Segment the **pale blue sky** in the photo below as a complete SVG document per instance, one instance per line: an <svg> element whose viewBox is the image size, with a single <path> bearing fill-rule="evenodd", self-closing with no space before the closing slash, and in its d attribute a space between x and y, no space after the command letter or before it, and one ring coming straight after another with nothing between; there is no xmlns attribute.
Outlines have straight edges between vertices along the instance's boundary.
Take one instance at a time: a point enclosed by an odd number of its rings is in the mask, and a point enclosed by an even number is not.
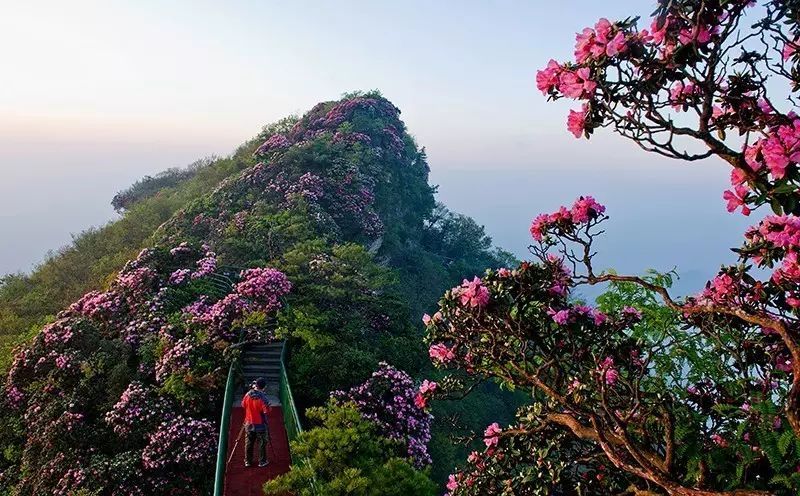
<svg viewBox="0 0 800 496"><path fill-rule="evenodd" d="M428 150L433 180L440 184L441 200L483 222L499 244L521 254L528 242L527 226L532 216L587 192L608 203L613 218L601 264L636 271L652 266L710 275L749 222L725 213L720 193L726 186L726 167L716 162L687 165L647 155L621 139L603 132L590 142L575 140L564 128L569 103L548 104L534 86L535 72L551 58L570 58L575 32L604 16L611 18L650 14L655 3L629 0L597 1L310 2L104 1L41 2L6 2L0 18L0 57L3 67L0 108L0 273L29 269L47 250L67 243L70 234L115 217L108 202L115 192L140 177L212 154L226 154L265 124L351 90L378 88L399 107L410 130Z"/></svg>

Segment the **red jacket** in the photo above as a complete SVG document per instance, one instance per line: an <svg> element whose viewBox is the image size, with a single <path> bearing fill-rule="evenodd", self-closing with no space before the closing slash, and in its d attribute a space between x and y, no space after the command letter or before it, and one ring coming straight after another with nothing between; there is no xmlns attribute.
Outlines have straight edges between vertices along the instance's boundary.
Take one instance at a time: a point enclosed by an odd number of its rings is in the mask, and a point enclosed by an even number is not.
<svg viewBox="0 0 800 496"><path fill-rule="evenodd" d="M267 417L270 407L265 395L259 391L251 390L244 397L242 401L242 406L245 414L244 421L246 425L254 430L265 430L267 427Z"/></svg>

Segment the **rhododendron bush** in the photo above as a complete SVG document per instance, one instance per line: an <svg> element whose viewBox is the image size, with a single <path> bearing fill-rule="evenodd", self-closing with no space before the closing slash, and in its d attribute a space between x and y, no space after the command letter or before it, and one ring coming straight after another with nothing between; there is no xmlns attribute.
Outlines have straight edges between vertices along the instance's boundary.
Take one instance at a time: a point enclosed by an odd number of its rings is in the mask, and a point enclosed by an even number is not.
<svg viewBox="0 0 800 496"><path fill-rule="evenodd" d="M274 316L291 285L283 273L267 267L227 273L217 272L216 254L208 249L183 243L171 249L156 248L144 250L120 272L107 291L91 291L45 326L32 342L18 351L2 388L4 426L14 419L21 422L2 433L5 444L14 438L21 451L20 464L1 473L4 486L16 479L15 494L74 494L78 491L102 491L114 494L205 494L205 474L214 459L217 435L217 409L231 356L225 352L237 340L263 339L270 328L243 325L255 315Z"/></svg>
<svg viewBox="0 0 800 496"><path fill-rule="evenodd" d="M800 296L798 218L798 116L787 108L786 91L796 92L800 78L796 67L800 6L797 2L709 1L662 2L645 28L638 28L638 18L615 22L604 19L577 34L573 62L550 61L537 75L537 87L552 99L569 98L581 102L568 116L567 129L580 138L606 126L651 152L688 162L716 156L731 164L731 189L723 194L728 210L746 214L767 203L774 212L746 231L737 264L726 266L696 295L679 299L670 294L668 276L631 276L597 271L595 245L608 219L605 208L589 196L533 220L531 227L534 260L513 269L490 270L481 280L464 283L445 294L438 313L427 318L431 359L440 367L461 369L476 379L489 377L532 394L530 406L520 409L513 425L490 425L483 434L485 449L474 452L447 484L450 494L613 494L736 495L796 494L800 488ZM601 299L601 307L580 304L573 295L579 286L609 283L615 296ZM469 385L457 376L440 382L440 395ZM620 294L638 295L638 305L628 306ZM657 300L656 312L642 307Z"/></svg>
<svg viewBox="0 0 800 496"><path fill-rule="evenodd" d="M16 353L11 373L0 383L0 489L23 494L68 494L82 490L113 494L206 494L224 380L237 340L287 339L287 369L298 408L325 405L334 389L346 391L368 379L382 360L399 368L373 379L375 390L396 393L381 403L396 412L363 410L381 446L391 446L391 463L380 474L387 479L398 466L412 479L428 479L414 464L428 466L428 453L445 460L437 476L445 478L454 457L446 438L434 444L428 403L435 386L418 387L408 381L426 365L426 352L408 308L430 305L431 299L455 280L499 260L482 228L469 219L435 206L425 155L408 134L395 106L375 92L322 103L300 118L288 118L264 129L257 139L237 152L237 161L217 186L203 195L198 194L153 234L153 245L103 285L76 300ZM487 421L489 412L471 413L470 429Z"/></svg>
<svg viewBox="0 0 800 496"><path fill-rule="evenodd" d="M389 439L402 443L406 450L405 455L411 459L416 467L421 468L432 463L426 448L429 442L432 417L425 409L426 404L418 399L418 394L428 394L433 386L427 381L419 391L415 388L411 377L406 373L382 362L379 369L365 382L346 391L337 391L333 393L333 398L342 403L352 403L359 411L365 419L376 424L379 433Z"/></svg>

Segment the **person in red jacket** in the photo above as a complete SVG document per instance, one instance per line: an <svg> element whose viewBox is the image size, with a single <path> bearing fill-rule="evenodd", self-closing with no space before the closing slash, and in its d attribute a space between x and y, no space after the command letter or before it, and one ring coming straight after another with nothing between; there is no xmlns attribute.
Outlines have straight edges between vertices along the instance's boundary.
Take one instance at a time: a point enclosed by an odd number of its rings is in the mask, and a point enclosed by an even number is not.
<svg viewBox="0 0 800 496"><path fill-rule="evenodd" d="M269 434L267 418L270 407L269 401L264 391L266 384L266 380L262 378L258 378L255 382L252 389L245 395L242 401L242 407L244 410L244 421L246 429L245 458L245 466L249 468L252 464L253 454L253 450L255 442L259 442L259 467L264 467L268 465L267 454L267 444L269 441Z"/></svg>

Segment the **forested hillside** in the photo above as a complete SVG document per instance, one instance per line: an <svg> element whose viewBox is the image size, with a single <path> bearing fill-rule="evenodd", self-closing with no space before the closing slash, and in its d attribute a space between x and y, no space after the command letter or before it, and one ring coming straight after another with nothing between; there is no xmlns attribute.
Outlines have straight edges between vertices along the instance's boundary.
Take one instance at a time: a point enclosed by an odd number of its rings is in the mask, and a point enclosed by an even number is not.
<svg viewBox="0 0 800 496"><path fill-rule="evenodd" d="M121 220L82 235L30 274L5 277L0 290L0 331L5 341L25 340L12 356L3 350L8 375L2 387L0 486L12 494L165 494L206 494L208 487L221 391L227 367L239 340L272 337L288 339L290 378L301 408L324 405L334 390L347 390L368 378L385 361L415 377L430 371L419 318L445 289L488 268L506 265L512 257L494 248L480 225L435 203L425 155L406 131L396 107L376 93L348 95L341 101L320 103L301 118L288 118L267 128L230 157L208 161L184 173L169 173L143 181L115 197L115 206L124 211ZM434 479L442 480L466 448L455 448L443 433L481 429L490 420L510 421L516 401L485 384L462 403L439 406L429 449L434 459Z"/></svg>

